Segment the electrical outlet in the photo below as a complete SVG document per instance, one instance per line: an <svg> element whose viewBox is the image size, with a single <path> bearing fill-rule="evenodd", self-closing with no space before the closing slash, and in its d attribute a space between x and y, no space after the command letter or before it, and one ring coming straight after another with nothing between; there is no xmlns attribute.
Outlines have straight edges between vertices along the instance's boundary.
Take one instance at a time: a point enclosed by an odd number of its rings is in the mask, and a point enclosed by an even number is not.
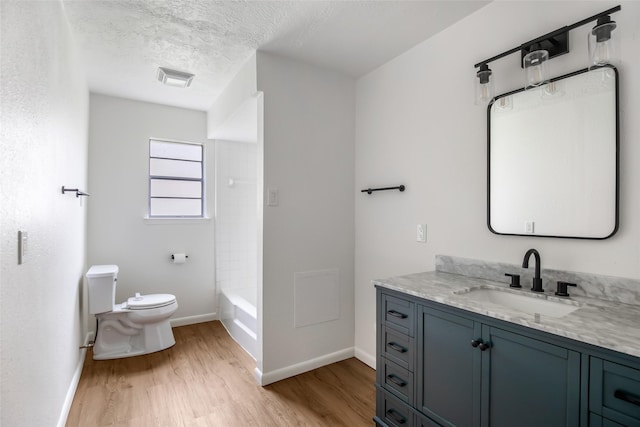
<svg viewBox="0 0 640 427"><path fill-rule="evenodd" d="M525 234L532 234L534 233L535 223L534 221L525 221L524 227L525 231L524 229Z"/></svg>
<svg viewBox="0 0 640 427"><path fill-rule="evenodd" d="M418 242L425 243L427 239L427 225L425 224L417 224L417 228L416 241Z"/></svg>

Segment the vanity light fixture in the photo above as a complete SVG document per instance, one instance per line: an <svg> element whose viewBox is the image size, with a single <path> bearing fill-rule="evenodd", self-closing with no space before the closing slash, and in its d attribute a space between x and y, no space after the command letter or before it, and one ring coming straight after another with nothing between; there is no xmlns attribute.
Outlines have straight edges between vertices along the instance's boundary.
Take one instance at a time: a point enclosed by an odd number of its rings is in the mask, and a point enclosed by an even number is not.
<svg viewBox="0 0 640 427"><path fill-rule="evenodd" d="M598 17L597 23L588 34L588 43L590 64L590 68L614 63L616 59L617 50L616 46L618 39L613 32L617 26L616 22L611 20L610 15Z"/></svg>
<svg viewBox="0 0 640 427"><path fill-rule="evenodd" d="M190 86L193 79L195 75L190 73L174 70L163 67L158 67L157 76L158 81L166 85L175 87L186 88Z"/></svg>
<svg viewBox="0 0 640 427"><path fill-rule="evenodd" d="M597 20L596 26L589 32L589 46L590 68L610 64L615 58L615 43L617 39L611 36L617 24L611 20L610 15L621 10L621 5L615 7L570 25L563 27L534 39L474 65L474 69L478 67L477 76L479 80L476 85L476 104L485 104L493 98L493 93L489 96L481 96L487 93L489 87L482 88L483 84L489 84L491 71L488 67L489 63L517 52L521 54L521 67L525 69L526 81L525 89L540 86L549 81L547 66L548 60L569 52L569 31Z"/></svg>
<svg viewBox="0 0 640 427"><path fill-rule="evenodd" d="M489 68L487 64L482 64L479 69L477 73L476 89L475 93L476 105L483 104L487 104L494 96L494 91L493 82L490 77L492 73L491 69Z"/></svg>

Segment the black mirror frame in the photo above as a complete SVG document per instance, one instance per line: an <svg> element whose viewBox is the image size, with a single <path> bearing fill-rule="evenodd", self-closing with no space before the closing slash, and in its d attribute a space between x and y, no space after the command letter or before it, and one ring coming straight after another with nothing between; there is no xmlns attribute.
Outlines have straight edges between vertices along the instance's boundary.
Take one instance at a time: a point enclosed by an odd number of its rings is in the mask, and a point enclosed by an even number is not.
<svg viewBox="0 0 640 427"><path fill-rule="evenodd" d="M605 65L597 68L609 68L613 70L615 74L615 125L616 135L615 142L616 146L615 151L615 213L615 224L613 230L608 236L601 237L561 236L551 235L504 233L498 232L493 229L491 225L491 137L491 108L494 103L501 98L522 92L526 89L522 88L498 95L487 105L487 150L486 154L487 158L487 227L493 233L498 235L532 237L539 237L588 240L604 240L609 238L616 234L619 228L620 169L620 131L619 96L619 73L616 67L612 65ZM549 82L552 82L564 79L590 71L589 67L551 79Z"/></svg>

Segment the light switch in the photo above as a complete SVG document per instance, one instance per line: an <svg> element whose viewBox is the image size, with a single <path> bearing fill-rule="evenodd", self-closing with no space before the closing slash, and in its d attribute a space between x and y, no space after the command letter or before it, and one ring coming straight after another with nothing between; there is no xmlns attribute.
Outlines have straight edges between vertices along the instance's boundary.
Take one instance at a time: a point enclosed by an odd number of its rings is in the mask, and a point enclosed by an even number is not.
<svg viewBox="0 0 640 427"><path fill-rule="evenodd" d="M425 243L427 238L427 225L425 224L417 224L417 228L416 241L418 242Z"/></svg>
<svg viewBox="0 0 640 427"><path fill-rule="evenodd" d="M18 231L18 263L19 265L24 263L27 249L27 245L28 233L25 231Z"/></svg>
<svg viewBox="0 0 640 427"><path fill-rule="evenodd" d="M267 190L267 206L274 206L272 207L278 206L279 202L279 192L277 188L271 188Z"/></svg>

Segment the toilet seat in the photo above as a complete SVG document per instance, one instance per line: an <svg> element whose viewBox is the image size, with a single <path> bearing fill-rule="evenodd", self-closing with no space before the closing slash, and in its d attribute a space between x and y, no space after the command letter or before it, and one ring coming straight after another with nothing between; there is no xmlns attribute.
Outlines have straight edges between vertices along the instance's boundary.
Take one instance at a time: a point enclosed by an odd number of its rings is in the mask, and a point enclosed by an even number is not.
<svg viewBox="0 0 640 427"><path fill-rule="evenodd" d="M125 304L125 308L132 310L144 310L162 307L170 305L176 302L175 296L170 294L156 294L142 295L136 294L136 297L130 297Z"/></svg>

